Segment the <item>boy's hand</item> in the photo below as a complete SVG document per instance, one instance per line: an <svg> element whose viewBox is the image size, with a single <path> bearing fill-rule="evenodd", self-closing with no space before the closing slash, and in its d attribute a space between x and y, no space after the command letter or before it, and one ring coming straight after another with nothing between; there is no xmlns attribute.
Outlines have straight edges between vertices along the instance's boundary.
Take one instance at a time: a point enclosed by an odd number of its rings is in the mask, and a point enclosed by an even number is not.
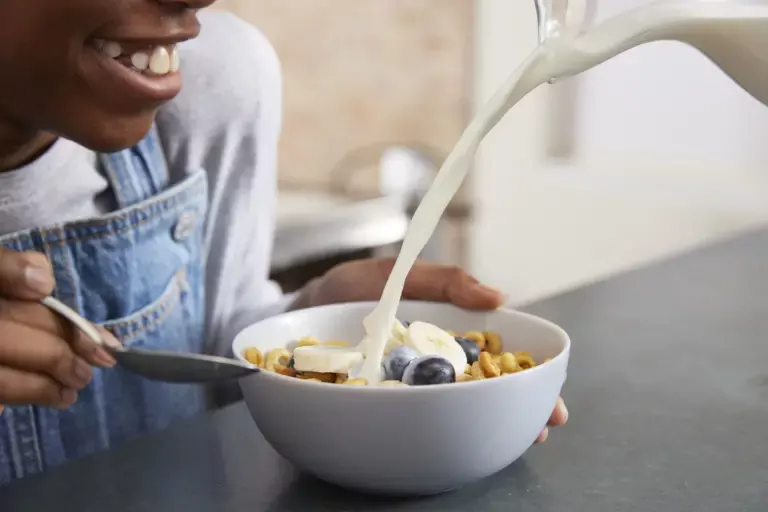
<svg viewBox="0 0 768 512"><path fill-rule="evenodd" d="M51 294L55 285L51 267L44 255L33 252L21 253L0 248L0 404L30 404L60 408L66 408L76 401L78 391L84 388L92 378L92 365L103 367L112 367L116 363L106 350L97 346L66 320L39 304L39 300ZM102 329L104 338L118 344L112 335Z"/></svg>
<svg viewBox="0 0 768 512"><path fill-rule="evenodd" d="M461 269L423 262L417 262L408 275L402 295L404 299L448 302L466 309L479 310L491 310L501 307L505 300L503 294L480 283ZM332 269L321 278L317 279L306 286L293 306L294 310L334 303L379 300L394 263L395 259L365 259L342 264ZM563 426L568 420L568 411L562 399L558 400L549 422L549 426ZM541 442L547 439L549 431L546 427L536 441Z"/></svg>

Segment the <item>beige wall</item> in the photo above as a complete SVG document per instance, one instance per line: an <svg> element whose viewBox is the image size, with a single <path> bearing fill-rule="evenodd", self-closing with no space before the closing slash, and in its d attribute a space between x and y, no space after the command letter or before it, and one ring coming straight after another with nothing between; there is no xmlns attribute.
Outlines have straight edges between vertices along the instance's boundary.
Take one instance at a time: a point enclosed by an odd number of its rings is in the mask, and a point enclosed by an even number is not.
<svg viewBox="0 0 768 512"><path fill-rule="evenodd" d="M350 151L383 143L418 143L436 147L443 152L448 152L465 126L471 103L471 66L474 2L465 0L224 0L217 5L232 11L261 28L274 44L283 64L285 95L285 124L280 156L280 179L282 185L325 186L334 165ZM369 186L376 183L375 172L370 172L366 181Z"/></svg>

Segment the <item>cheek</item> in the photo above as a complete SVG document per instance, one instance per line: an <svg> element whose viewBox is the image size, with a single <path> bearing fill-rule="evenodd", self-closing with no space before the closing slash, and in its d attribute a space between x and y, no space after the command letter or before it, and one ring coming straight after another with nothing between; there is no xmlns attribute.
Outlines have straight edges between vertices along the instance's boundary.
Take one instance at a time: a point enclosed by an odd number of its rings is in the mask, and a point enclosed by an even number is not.
<svg viewBox="0 0 768 512"><path fill-rule="evenodd" d="M46 131L62 136L100 152L109 152L133 146L146 135L155 119L156 109L127 113L118 113L104 106L89 88L84 85L68 67L55 67L65 60L52 61L48 68L28 64L17 65L13 75L4 73L0 85L0 125L9 122L23 130ZM0 70L3 65L2 55L0 57Z"/></svg>
<svg viewBox="0 0 768 512"><path fill-rule="evenodd" d="M109 152L133 146L147 134L154 120L157 109L149 109L129 113L117 111L114 106L104 102L101 94L88 86L78 72L78 61L82 47L60 45L42 52L34 47L33 51L21 53L8 51L6 46L0 45L0 69L7 70L0 81L0 124L10 121L26 130L43 130L65 137L97 151Z"/></svg>
<svg viewBox="0 0 768 512"><path fill-rule="evenodd" d="M0 68L2 72L0 83L0 116L13 116L16 120L32 127L45 128L54 121L58 111L68 109L67 103L83 102L77 98L83 94L76 73L78 60L82 54L86 38L99 24L104 15L99 5L114 6L115 0L0 0Z"/></svg>
<svg viewBox="0 0 768 512"><path fill-rule="evenodd" d="M9 70L0 81L0 116L10 117L27 128L44 129L55 123L62 113L72 109L72 103L76 102L78 95L77 80L68 65L67 55L51 53L45 56L27 55L22 60L14 56L0 55L0 68Z"/></svg>
<svg viewBox="0 0 768 512"><path fill-rule="evenodd" d="M79 0L54 1L50 0L0 0L0 61L9 75L24 78L62 76L73 62L79 49L83 48L83 42L88 29L77 22L73 6L79 4Z"/></svg>
<svg viewBox="0 0 768 512"><path fill-rule="evenodd" d="M92 50L86 48L85 42L96 30L113 21L121 9L128 10L146 5L149 0L0 0L0 113L0 124L11 122L12 126L52 132L99 151L112 151L132 146L146 135L155 117L156 108L127 112L121 101L109 97L108 91L96 90L88 84L90 75L85 65Z"/></svg>
<svg viewBox="0 0 768 512"><path fill-rule="evenodd" d="M77 51L71 40L44 37L31 28L27 31L8 26L3 20L0 24L0 67L3 71L0 83L0 114L10 115L26 124L34 124L46 118L64 98L70 96L75 88L75 66Z"/></svg>

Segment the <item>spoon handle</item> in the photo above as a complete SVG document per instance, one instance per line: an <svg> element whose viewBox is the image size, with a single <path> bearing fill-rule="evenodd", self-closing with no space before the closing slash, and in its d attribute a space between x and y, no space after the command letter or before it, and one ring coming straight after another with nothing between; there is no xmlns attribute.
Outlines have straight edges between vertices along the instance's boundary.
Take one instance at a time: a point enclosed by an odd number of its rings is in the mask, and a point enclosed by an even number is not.
<svg viewBox="0 0 768 512"><path fill-rule="evenodd" d="M58 313L70 321L91 339L95 343L99 345L105 345L101 335L94 325L81 316L76 312L65 304L54 298L49 296L41 300L41 304Z"/></svg>

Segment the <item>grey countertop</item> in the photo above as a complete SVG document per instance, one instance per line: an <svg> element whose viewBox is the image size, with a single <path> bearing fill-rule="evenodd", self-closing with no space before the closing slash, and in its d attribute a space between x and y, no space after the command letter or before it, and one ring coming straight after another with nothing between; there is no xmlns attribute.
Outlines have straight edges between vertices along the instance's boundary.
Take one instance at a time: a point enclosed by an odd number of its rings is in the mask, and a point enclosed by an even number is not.
<svg viewBox="0 0 768 512"><path fill-rule="evenodd" d="M768 232L746 236L571 292L527 308L562 325L571 333L574 351L564 394L571 410L570 424L553 432L548 443L532 448L522 459L497 475L459 491L416 501L382 500L351 494L300 475L268 446L252 424L242 404L179 425L171 429L0 490L0 510L26 512L76 511L145 512L375 511L666 512L765 512L768 504Z"/></svg>

